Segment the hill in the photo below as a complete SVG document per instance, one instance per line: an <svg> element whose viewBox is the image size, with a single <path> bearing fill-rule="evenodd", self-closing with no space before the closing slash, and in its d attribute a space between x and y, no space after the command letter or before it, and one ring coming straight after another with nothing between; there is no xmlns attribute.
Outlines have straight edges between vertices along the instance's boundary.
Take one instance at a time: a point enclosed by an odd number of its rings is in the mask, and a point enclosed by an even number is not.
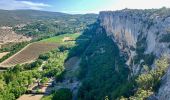
<svg viewBox="0 0 170 100"><path fill-rule="evenodd" d="M89 25L93 23L97 20L98 15L96 14L69 14L57 12L40 11L36 10L0 10L0 27L2 27L6 26L11 27L14 32L20 34L28 36L28 37L37 38L43 37L56 35L66 33L74 33L81 32Z"/></svg>
<svg viewBox="0 0 170 100"><path fill-rule="evenodd" d="M0 26L5 26L14 25L22 23L26 23L39 20L43 20L57 17L59 16L68 15L68 14L56 12L39 11L37 11L39 10L0 10Z"/></svg>
<svg viewBox="0 0 170 100"><path fill-rule="evenodd" d="M37 21L45 20L58 19L63 20L65 17L68 21L68 18L72 17L79 18L80 18L80 21L83 17L85 19L89 19L89 17L93 17L93 15L96 19L97 18L97 14L74 14L76 15L69 14L58 12L41 11L40 11L38 10L0 10L0 26L13 26L19 24L24 24Z"/></svg>

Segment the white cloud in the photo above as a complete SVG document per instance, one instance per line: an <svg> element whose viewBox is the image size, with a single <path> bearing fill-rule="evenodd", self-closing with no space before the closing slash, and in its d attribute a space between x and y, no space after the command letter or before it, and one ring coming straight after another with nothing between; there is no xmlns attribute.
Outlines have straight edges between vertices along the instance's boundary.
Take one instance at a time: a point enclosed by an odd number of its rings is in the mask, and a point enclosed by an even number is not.
<svg viewBox="0 0 170 100"><path fill-rule="evenodd" d="M42 3L36 3L29 1L24 1L10 0L0 0L0 9L10 10L21 9L27 9L40 10L46 7L52 7L50 5Z"/></svg>
<svg viewBox="0 0 170 100"><path fill-rule="evenodd" d="M45 7L49 7L49 5L48 4L40 3L35 3L28 1L19 1L22 3L27 5L34 6Z"/></svg>

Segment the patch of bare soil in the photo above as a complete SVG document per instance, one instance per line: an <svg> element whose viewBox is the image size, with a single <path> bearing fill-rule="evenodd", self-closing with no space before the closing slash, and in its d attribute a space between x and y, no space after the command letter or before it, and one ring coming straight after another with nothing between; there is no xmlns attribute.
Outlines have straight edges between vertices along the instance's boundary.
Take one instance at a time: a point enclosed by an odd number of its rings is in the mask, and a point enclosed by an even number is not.
<svg viewBox="0 0 170 100"><path fill-rule="evenodd" d="M29 37L28 37L15 33L12 28L13 27L2 26L4 27L0 27L0 43L5 44L5 43L14 42L18 42L29 41L33 38Z"/></svg>
<svg viewBox="0 0 170 100"><path fill-rule="evenodd" d="M2 52L4 53L0 53L0 59L4 56L8 54L10 52Z"/></svg>
<svg viewBox="0 0 170 100"><path fill-rule="evenodd" d="M72 38L68 37L64 37L62 41L65 42L74 40Z"/></svg>
<svg viewBox="0 0 170 100"><path fill-rule="evenodd" d="M35 94L26 94L22 95L19 99L16 100L41 100L41 99L44 95L39 94L33 95Z"/></svg>

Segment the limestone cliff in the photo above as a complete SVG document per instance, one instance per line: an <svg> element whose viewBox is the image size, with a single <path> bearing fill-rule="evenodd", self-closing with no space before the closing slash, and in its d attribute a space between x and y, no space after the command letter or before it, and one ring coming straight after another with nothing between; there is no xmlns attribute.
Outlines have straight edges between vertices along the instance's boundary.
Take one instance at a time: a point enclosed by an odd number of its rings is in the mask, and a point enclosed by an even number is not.
<svg viewBox="0 0 170 100"><path fill-rule="evenodd" d="M146 63L148 59L146 59L150 54L154 55L154 59L156 59L164 55L169 56L170 54L170 9L163 8L161 9L141 10L132 10L126 9L118 11L108 11L100 12L99 19L101 25L106 31L107 35L113 39L118 45L120 49L125 56L126 53L127 57L127 64L131 70L133 76L134 75L141 73L142 71L141 63L145 62L146 60ZM158 99L163 100L168 100L168 98L166 98L166 95L170 95L170 84L170 80L165 80L167 81L162 82L162 86L160 87L158 95ZM170 77L169 72L169 70L165 76L166 78ZM137 55L139 60L136 64L135 62ZM152 63L152 68L154 68L154 66ZM164 80L166 79L165 77Z"/></svg>

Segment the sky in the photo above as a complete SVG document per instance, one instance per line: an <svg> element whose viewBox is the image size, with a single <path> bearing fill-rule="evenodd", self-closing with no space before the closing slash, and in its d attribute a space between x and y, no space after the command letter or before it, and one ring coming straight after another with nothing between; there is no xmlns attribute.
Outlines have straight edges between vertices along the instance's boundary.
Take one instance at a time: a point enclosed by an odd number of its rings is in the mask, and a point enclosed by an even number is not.
<svg viewBox="0 0 170 100"><path fill-rule="evenodd" d="M170 8L170 0L0 0L0 9L10 10L23 9L42 10L46 11L61 12L75 14L95 13L99 13L99 11L111 11L120 10L125 8L136 9L145 9L160 8L165 7Z"/></svg>

